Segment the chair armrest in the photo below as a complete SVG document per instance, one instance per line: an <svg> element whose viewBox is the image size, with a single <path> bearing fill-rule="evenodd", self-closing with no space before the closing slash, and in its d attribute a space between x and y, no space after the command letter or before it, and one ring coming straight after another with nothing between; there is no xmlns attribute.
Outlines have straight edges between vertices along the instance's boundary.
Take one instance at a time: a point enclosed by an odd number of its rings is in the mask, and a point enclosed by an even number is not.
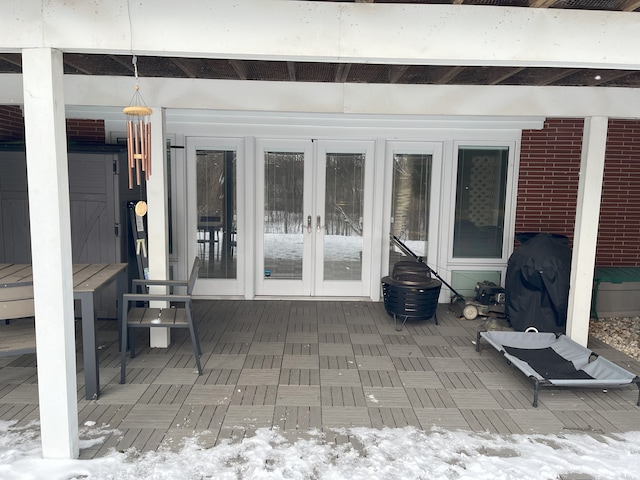
<svg viewBox="0 0 640 480"><path fill-rule="evenodd" d="M142 301L145 302L157 300L164 301L182 302L186 302L191 301L191 296L187 295L160 294L139 294L134 293L130 294L123 294L123 301L126 302Z"/></svg>

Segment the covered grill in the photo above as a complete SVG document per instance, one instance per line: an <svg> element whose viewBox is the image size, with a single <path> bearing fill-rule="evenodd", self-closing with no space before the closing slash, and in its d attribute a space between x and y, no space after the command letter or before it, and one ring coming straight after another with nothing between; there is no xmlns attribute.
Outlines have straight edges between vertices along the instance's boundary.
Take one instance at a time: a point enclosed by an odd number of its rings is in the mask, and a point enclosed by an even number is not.
<svg viewBox="0 0 640 480"><path fill-rule="evenodd" d="M413 261L400 261L395 264L392 275L383 277L381 281L385 308L388 314L393 316L396 330L401 330L408 319L417 320L427 320L434 317L436 325L438 324L435 314L442 283L438 280L431 278L429 267L424 263ZM398 318L402 321L398 328Z"/></svg>

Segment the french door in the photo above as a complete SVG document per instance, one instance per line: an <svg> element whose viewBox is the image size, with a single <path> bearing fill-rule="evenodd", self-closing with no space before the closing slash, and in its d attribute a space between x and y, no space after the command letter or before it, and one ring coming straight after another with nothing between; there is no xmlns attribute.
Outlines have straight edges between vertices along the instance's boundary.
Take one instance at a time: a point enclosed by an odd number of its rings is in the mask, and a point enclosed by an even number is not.
<svg viewBox="0 0 640 480"><path fill-rule="evenodd" d="M256 283L256 295L306 296L347 296L358 297L370 295L370 272L371 258L373 159L374 142L361 141L291 140L259 139L256 143Z"/></svg>

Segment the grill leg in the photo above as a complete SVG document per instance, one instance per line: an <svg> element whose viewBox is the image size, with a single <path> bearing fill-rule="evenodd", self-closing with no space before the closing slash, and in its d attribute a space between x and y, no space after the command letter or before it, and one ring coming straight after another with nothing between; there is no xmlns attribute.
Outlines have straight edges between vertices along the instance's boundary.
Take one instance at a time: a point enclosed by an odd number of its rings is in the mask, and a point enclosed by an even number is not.
<svg viewBox="0 0 640 480"><path fill-rule="evenodd" d="M404 316L404 319L401 324L399 328L398 327L398 323L397 319L398 315L394 314L393 313L395 330L400 332L403 328L408 318L408 316Z"/></svg>

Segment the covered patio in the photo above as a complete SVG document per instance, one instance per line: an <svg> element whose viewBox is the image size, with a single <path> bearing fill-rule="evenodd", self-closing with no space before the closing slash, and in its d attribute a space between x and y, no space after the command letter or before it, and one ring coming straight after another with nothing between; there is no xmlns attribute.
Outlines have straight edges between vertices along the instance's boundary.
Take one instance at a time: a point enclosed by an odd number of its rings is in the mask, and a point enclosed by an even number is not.
<svg viewBox="0 0 640 480"><path fill-rule="evenodd" d="M97 400L85 401L81 345L77 348L78 418L81 439L108 431L105 441L80 450L80 459L102 457L113 449L124 451L132 447L141 452L163 448L180 449L182 439L196 435L203 447L211 447L225 440L239 441L262 427L275 428L292 440L320 430L330 442L344 443L350 440L340 429L355 427L392 428L410 426L429 432L433 427L505 434L547 434L584 433L601 435L640 430L637 402L638 391L634 386L614 389L542 389L539 408L532 407L532 384L518 371L512 367L491 347L475 352L475 337L484 320L463 321L445 304L438 305L438 326L432 320L407 323L403 330L396 331L381 302L198 300L195 305L202 343L204 374L198 377L187 333L176 333L169 349L142 347L135 359L128 361L127 384L120 385L117 323L109 320L99 321L101 397ZM39 418L35 354L0 359L0 416L4 421L17 420L16 426L25 426ZM596 352L640 376L640 363L592 338L588 345Z"/></svg>

